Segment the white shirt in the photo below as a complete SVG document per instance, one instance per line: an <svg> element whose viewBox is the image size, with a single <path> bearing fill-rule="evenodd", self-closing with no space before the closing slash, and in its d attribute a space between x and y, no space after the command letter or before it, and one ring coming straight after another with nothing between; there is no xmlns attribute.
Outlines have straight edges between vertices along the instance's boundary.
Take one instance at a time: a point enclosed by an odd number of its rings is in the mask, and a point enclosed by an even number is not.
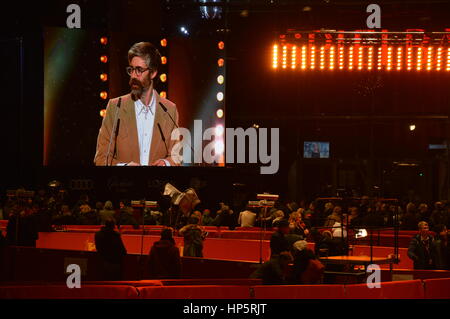
<svg viewBox="0 0 450 319"><path fill-rule="evenodd" d="M139 146L140 154L140 164L143 166L148 166L152 138L156 107L156 101L155 92L153 92L151 100L149 105L145 106L143 102L139 99L135 101L135 108L137 129Z"/></svg>
<svg viewBox="0 0 450 319"><path fill-rule="evenodd" d="M256 213L251 212L251 211L246 210L241 212L238 219L238 223L240 223L241 227L253 227L256 220Z"/></svg>

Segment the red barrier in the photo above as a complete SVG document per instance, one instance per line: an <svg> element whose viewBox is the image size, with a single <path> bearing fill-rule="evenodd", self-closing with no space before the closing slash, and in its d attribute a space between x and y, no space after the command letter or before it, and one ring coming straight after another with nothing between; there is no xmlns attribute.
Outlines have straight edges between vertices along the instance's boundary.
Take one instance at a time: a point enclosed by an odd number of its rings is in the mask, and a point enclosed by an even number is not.
<svg viewBox="0 0 450 319"><path fill-rule="evenodd" d="M450 278L446 278L444 279L431 279L425 280L423 281L424 285L425 297L427 299L450 299Z"/></svg>
<svg viewBox="0 0 450 319"><path fill-rule="evenodd" d="M341 299L345 298L345 294L344 285L266 285L264 286L256 286L250 287L253 291L255 299Z"/></svg>
<svg viewBox="0 0 450 319"><path fill-rule="evenodd" d="M411 281L389 282L381 282L381 288L368 288L367 284L346 285L345 289L346 299L424 299L424 292L422 282L421 280L409 280Z"/></svg>
<svg viewBox="0 0 450 319"><path fill-rule="evenodd" d="M62 285L44 285L42 286L0 286L0 299L134 299L138 298L138 294L136 288L131 286L117 285L113 286L109 285L82 285L81 288L76 288L70 289L66 286Z"/></svg>
<svg viewBox="0 0 450 319"><path fill-rule="evenodd" d="M205 285L203 286L179 286L145 287L137 287L141 299L145 299L249 299L249 286L227 286Z"/></svg>

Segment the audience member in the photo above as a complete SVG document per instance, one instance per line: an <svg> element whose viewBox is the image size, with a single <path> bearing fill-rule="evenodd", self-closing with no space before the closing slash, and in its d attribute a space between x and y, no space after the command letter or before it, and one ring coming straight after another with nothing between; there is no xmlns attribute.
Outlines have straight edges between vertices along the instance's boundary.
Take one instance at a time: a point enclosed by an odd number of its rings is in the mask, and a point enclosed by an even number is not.
<svg viewBox="0 0 450 319"><path fill-rule="evenodd" d="M419 234L413 237L409 245L408 252L408 257L413 260L414 265L414 269L434 269L433 261L432 248L434 244L434 239L429 233L429 227L427 222L421 221L418 225L419 230Z"/></svg>
<svg viewBox="0 0 450 319"><path fill-rule="evenodd" d="M113 205L111 201L106 201L103 208L99 212L99 218L102 225L104 225L105 221L108 219L114 218L115 216L115 210L113 209Z"/></svg>
<svg viewBox="0 0 450 319"><path fill-rule="evenodd" d="M435 227L435 231L436 235L433 248L434 264L436 269L445 270L450 270L450 246L449 244L447 227L444 225L439 225Z"/></svg>
<svg viewBox="0 0 450 319"><path fill-rule="evenodd" d="M161 236L160 240L154 243L149 253L148 270L149 268L149 278L153 279L174 278L179 278L181 273L181 267L180 252L173 237L173 228L166 228L161 231Z"/></svg>
<svg viewBox="0 0 450 319"><path fill-rule="evenodd" d="M211 211L208 209L204 209L202 219L202 225L205 226L213 226L213 222L214 220L211 215Z"/></svg>
<svg viewBox="0 0 450 319"><path fill-rule="evenodd" d="M315 284L320 282L325 268L317 259L313 251L309 249L305 240L301 240L293 243L293 254L294 262L292 270L291 279L292 284Z"/></svg>
<svg viewBox="0 0 450 319"><path fill-rule="evenodd" d="M290 248L287 240L286 237L289 233L290 232L289 223L287 220L280 220L277 224L277 230L273 233L271 238L270 240L271 258L279 254L284 251L290 251Z"/></svg>
<svg viewBox="0 0 450 319"><path fill-rule="evenodd" d="M240 226L241 227L254 227L257 215L257 214L253 212L247 206L247 209L241 212L238 218L238 223Z"/></svg>
<svg viewBox="0 0 450 319"><path fill-rule="evenodd" d="M95 235L95 243L96 249L102 261L102 266L103 280L121 280L122 276L122 270L123 258L127 253L126 249L122 241L120 234L114 230L115 228L115 224L114 220L110 218L105 221L105 225Z"/></svg>
<svg viewBox="0 0 450 319"><path fill-rule="evenodd" d="M184 243L183 256L192 257L203 257L203 242L205 239L207 233L204 232L202 228L198 225L199 221L196 216L191 216L189 220L188 224L179 230L179 234L184 237Z"/></svg>
<svg viewBox="0 0 450 319"><path fill-rule="evenodd" d="M288 283L288 275L289 265L293 260L291 253L286 250L278 255L274 256L270 260L259 266L255 272L250 276L253 278L262 279L263 285L280 285Z"/></svg>

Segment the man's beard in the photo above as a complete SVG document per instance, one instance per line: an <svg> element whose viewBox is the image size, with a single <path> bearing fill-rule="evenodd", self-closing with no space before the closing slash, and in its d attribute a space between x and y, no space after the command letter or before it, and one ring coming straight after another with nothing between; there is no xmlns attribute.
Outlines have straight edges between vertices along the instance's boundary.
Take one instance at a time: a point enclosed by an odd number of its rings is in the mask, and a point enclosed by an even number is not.
<svg viewBox="0 0 450 319"><path fill-rule="evenodd" d="M152 84L152 80L148 81L148 86L144 86L144 84L140 81L134 78L130 79L129 83L131 90L131 95L133 100L135 101L139 99L140 99L144 92L145 92L150 88Z"/></svg>

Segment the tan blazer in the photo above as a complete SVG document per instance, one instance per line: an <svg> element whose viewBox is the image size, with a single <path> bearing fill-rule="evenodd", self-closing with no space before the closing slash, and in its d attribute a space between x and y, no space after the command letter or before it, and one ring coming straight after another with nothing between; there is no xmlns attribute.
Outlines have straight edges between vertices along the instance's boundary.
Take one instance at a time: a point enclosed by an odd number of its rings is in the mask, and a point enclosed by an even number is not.
<svg viewBox="0 0 450 319"><path fill-rule="evenodd" d="M114 149L114 137L112 141L107 165L115 165L119 163L126 163L133 161L140 164L140 155L134 102L130 93L121 97L121 104L118 116L120 120L119 131L116 145L117 149L115 157L113 159ZM149 165L160 159L165 159L169 161L172 166L177 166L171 155L172 148L177 141L171 141L171 132L176 128L169 115L167 115L159 104L160 101L167 109L167 111L178 125L178 112L175 104L168 100L163 98L154 90L153 93L156 97L156 111L149 157ZM106 115L103 119L101 127L98 135L96 152L94 160L95 165L100 166L106 165L106 155L112 131L119 98L114 98L109 101L106 111ZM164 145L157 123L159 123L163 132L168 151Z"/></svg>

